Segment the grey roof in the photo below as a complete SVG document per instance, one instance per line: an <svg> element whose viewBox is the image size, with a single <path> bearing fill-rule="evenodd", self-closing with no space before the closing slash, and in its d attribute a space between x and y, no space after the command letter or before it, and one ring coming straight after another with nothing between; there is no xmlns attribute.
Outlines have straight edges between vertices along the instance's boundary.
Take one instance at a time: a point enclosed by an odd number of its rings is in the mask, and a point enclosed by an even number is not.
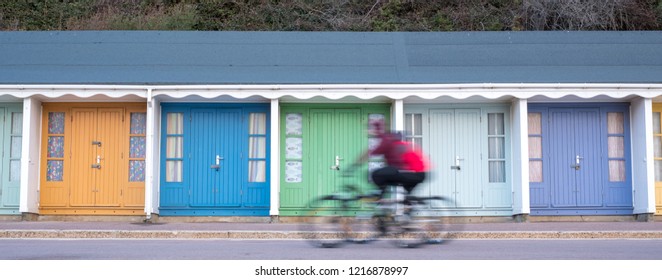
<svg viewBox="0 0 662 280"><path fill-rule="evenodd" d="M662 83L662 32L405 32L383 33L345 32L228 32L168 31L87 31L53 32L0 32L0 84L391 84L451 83Z"/></svg>

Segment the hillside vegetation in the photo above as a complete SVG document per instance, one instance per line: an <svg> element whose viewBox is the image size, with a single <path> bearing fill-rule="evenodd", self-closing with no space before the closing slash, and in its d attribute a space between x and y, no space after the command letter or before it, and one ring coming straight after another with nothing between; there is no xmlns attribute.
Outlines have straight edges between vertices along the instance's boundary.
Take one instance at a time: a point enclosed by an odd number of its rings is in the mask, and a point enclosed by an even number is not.
<svg viewBox="0 0 662 280"><path fill-rule="evenodd" d="M425 31L574 30L660 30L662 26L662 0L338 0L96 0L0 0L0 30L8 31L13 30L226 30L249 31Z"/></svg>

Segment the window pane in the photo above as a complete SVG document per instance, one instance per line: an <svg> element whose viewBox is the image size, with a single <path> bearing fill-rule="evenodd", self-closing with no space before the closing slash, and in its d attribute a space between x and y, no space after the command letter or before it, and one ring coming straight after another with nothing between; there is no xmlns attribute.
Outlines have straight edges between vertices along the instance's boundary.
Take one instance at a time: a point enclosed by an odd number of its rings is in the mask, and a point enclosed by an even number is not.
<svg viewBox="0 0 662 280"><path fill-rule="evenodd" d="M48 146L47 150L48 150L47 156L49 157L62 158L64 157L64 137L62 136L49 136L48 139Z"/></svg>
<svg viewBox="0 0 662 280"><path fill-rule="evenodd" d="M660 182L662 182L662 161L660 160L655 160L654 163L654 167L655 181Z"/></svg>
<svg viewBox="0 0 662 280"><path fill-rule="evenodd" d="M139 136L137 137L130 137L130 146L129 157L132 158L145 158L146 144L146 138L143 136Z"/></svg>
<svg viewBox="0 0 662 280"><path fill-rule="evenodd" d="M265 182L266 180L266 161L261 160L259 161L249 161L249 176L248 181L251 182Z"/></svg>
<svg viewBox="0 0 662 280"><path fill-rule="evenodd" d="M169 136L168 138L167 136L166 151L166 157L169 158L182 158L183 152L183 137L177 137Z"/></svg>
<svg viewBox="0 0 662 280"><path fill-rule="evenodd" d="M146 113L131 113L130 116L131 116L130 125L130 134L146 134Z"/></svg>
<svg viewBox="0 0 662 280"><path fill-rule="evenodd" d="M541 113L529 113L528 116L528 133L531 134L542 134L541 123Z"/></svg>
<svg viewBox="0 0 662 280"><path fill-rule="evenodd" d="M503 135L505 134L504 129L504 114L502 113L489 113L488 116L488 135Z"/></svg>
<svg viewBox="0 0 662 280"><path fill-rule="evenodd" d="M412 143L412 148L417 149L422 149L422 145L423 139L421 138L406 138L406 142L407 141L411 143Z"/></svg>
<svg viewBox="0 0 662 280"><path fill-rule="evenodd" d="M145 161L141 160L130 160L129 163L129 181L132 182L144 182L145 180Z"/></svg>
<svg viewBox="0 0 662 280"><path fill-rule="evenodd" d="M167 116L167 134L183 134L183 114L181 113L168 113Z"/></svg>
<svg viewBox="0 0 662 280"><path fill-rule="evenodd" d="M265 158L266 156L266 138L264 137L250 137L249 142L249 157L252 158Z"/></svg>
<svg viewBox="0 0 662 280"><path fill-rule="evenodd" d="M405 131L406 135L414 135L418 136L422 135L422 114L406 114L405 119Z"/></svg>
<svg viewBox="0 0 662 280"><path fill-rule="evenodd" d="M47 163L47 172L46 177L47 181L63 181L63 161L61 160L48 160Z"/></svg>
<svg viewBox="0 0 662 280"><path fill-rule="evenodd" d="M617 112L607 113L608 123L608 133L611 134L623 134L624 132L624 124L623 113Z"/></svg>
<svg viewBox="0 0 662 280"><path fill-rule="evenodd" d="M505 158L505 141L504 137L489 137L488 140L488 149L489 159L501 159Z"/></svg>
<svg viewBox="0 0 662 280"><path fill-rule="evenodd" d="M285 168L285 178L286 182L291 183L297 183L302 182L302 162L296 161L286 161Z"/></svg>
<svg viewBox="0 0 662 280"><path fill-rule="evenodd" d="M654 139L654 157L662 157L662 137L658 136L655 136Z"/></svg>
<svg viewBox="0 0 662 280"><path fill-rule="evenodd" d="M624 138L622 137L608 137L608 156L611 158L620 158L624 157Z"/></svg>
<svg viewBox="0 0 662 280"><path fill-rule="evenodd" d="M303 122L301 113L288 113L290 114L286 114L285 122L286 134L293 135L301 135L302 133L302 126Z"/></svg>
<svg viewBox="0 0 662 280"><path fill-rule="evenodd" d="M63 112L49 112L48 121L48 133L51 134L64 134L65 113Z"/></svg>
<svg viewBox="0 0 662 280"><path fill-rule="evenodd" d="M498 183L505 182L505 161L490 161L489 164L489 182L494 183Z"/></svg>
<svg viewBox="0 0 662 280"><path fill-rule="evenodd" d="M535 137L530 137L528 138L529 150L529 158L542 158L542 142L541 144L542 139L541 137L537 137L533 136Z"/></svg>
<svg viewBox="0 0 662 280"><path fill-rule="evenodd" d="M621 182L625 181L625 162L622 160L609 160L609 181L614 182Z"/></svg>
<svg viewBox="0 0 662 280"><path fill-rule="evenodd" d="M8 179L12 182L16 182L20 181L21 166L20 161L21 160L11 160L10 163L10 179Z"/></svg>
<svg viewBox="0 0 662 280"><path fill-rule="evenodd" d="M20 158L22 153L22 137L20 136L15 136L11 137L10 157L13 158Z"/></svg>
<svg viewBox="0 0 662 280"><path fill-rule="evenodd" d="M653 131L655 134L659 134L662 133L661 131L660 124L660 112L653 112Z"/></svg>
<svg viewBox="0 0 662 280"><path fill-rule="evenodd" d="M303 150L302 149L302 138L294 137L288 137L285 141L286 146L285 157L289 159L301 159Z"/></svg>
<svg viewBox="0 0 662 280"><path fill-rule="evenodd" d="M533 183L536 183L543 182L543 162L541 161L529 161L529 181Z"/></svg>
<svg viewBox="0 0 662 280"><path fill-rule="evenodd" d="M266 134L266 114L264 113L251 113L249 117L249 134Z"/></svg>
<svg viewBox="0 0 662 280"><path fill-rule="evenodd" d="M11 134L17 135L21 135L22 134L23 114L18 112L14 112L13 114L12 112Z"/></svg>
<svg viewBox="0 0 662 280"><path fill-rule="evenodd" d="M180 161L174 161L168 160L170 161L166 161L166 182L182 182L182 162Z"/></svg>

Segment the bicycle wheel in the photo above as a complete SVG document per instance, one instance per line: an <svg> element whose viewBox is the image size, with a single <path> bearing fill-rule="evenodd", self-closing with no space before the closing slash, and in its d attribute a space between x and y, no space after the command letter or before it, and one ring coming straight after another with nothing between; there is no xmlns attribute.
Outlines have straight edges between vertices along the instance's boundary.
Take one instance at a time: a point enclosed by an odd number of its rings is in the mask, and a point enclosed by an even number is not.
<svg viewBox="0 0 662 280"><path fill-rule="evenodd" d="M399 215L394 216L394 225L390 230L395 236L394 242L397 246L405 248L416 248L425 245L438 244L447 243L451 238L456 228L450 224L446 222L446 217L440 216L431 216L419 213L420 209L424 208L433 201L443 201L448 202L449 198L439 197L431 197L427 198L418 198L414 201L414 205L411 210Z"/></svg>
<svg viewBox="0 0 662 280"><path fill-rule="evenodd" d="M322 248L333 248L341 246L350 242L355 242L361 239L363 234L360 229L363 227L356 217L353 212L348 209L347 205L352 199L337 197L339 196L330 195L313 200L310 205L313 206L313 210L308 211L305 223L302 226L302 233L303 237L314 246Z"/></svg>

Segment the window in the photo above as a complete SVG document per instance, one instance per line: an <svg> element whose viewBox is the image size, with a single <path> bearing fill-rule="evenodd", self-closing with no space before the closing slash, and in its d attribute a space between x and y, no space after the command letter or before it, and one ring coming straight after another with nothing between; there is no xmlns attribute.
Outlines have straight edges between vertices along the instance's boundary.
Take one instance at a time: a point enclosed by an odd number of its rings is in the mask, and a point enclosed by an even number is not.
<svg viewBox="0 0 662 280"><path fill-rule="evenodd" d="M405 136L407 141L412 143L415 148L422 148L423 144L422 120L422 114L405 114Z"/></svg>
<svg viewBox="0 0 662 280"><path fill-rule="evenodd" d="M145 182L145 168L146 146L146 113L138 112L132 112L130 115L129 149L129 182Z"/></svg>
<svg viewBox="0 0 662 280"><path fill-rule="evenodd" d="M182 182L183 176L183 142L184 138L183 135L184 131L183 126L183 113L168 113L166 116L166 167L165 176L166 182Z"/></svg>
<svg viewBox="0 0 662 280"><path fill-rule="evenodd" d="M528 135L529 157L529 182L536 183L543 182L542 139L542 113L528 113Z"/></svg>
<svg viewBox="0 0 662 280"><path fill-rule="evenodd" d="M662 124L661 120L662 116L660 112L653 112L653 125L654 147L654 167L655 181L659 182L662 181L662 127L661 129Z"/></svg>
<svg viewBox="0 0 662 280"><path fill-rule="evenodd" d="M368 127L366 128L369 132L368 145L368 150L373 150L380 145L381 139L377 135L377 131L371 131L371 123L380 122L386 125L385 116L382 114L368 114ZM368 181L372 183L372 176L369 175L375 170L386 166L383 160L383 156L379 155L371 155L368 162ZM387 130L387 127L383 128Z"/></svg>
<svg viewBox="0 0 662 280"><path fill-rule="evenodd" d="M266 113L250 113L249 118L249 147L248 166L249 182L266 182L266 132Z"/></svg>
<svg viewBox="0 0 662 280"><path fill-rule="evenodd" d="M46 181L63 181L64 167L64 140L65 126L65 112L49 112L48 115L47 158Z"/></svg>
<svg viewBox="0 0 662 280"><path fill-rule="evenodd" d="M20 162L22 153L22 134L23 118L23 114L19 112L12 112L11 115L10 147L9 182L19 182L20 180L21 166Z"/></svg>
<svg viewBox="0 0 662 280"><path fill-rule="evenodd" d="M506 164L505 155L505 126L504 113L488 113L488 163L489 183L502 183L506 181L506 171L505 162Z"/></svg>
<svg viewBox="0 0 662 280"><path fill-rule="evenodd" d="M625 137L624 133L624 115L620 112L609 112L607 115L608 150L609 180L611 182L621 182L625 181L625 166L624 141Z"/></svg>
<svg viewBox="0 0 662 280"><path fill-rule="evenodd" d="M303 164L302 160L303 158L303 117L301 113L288 113L285 117L285 174L285 181L289 183L298 183L302 182L303 168L302 170Z"/></svg>

